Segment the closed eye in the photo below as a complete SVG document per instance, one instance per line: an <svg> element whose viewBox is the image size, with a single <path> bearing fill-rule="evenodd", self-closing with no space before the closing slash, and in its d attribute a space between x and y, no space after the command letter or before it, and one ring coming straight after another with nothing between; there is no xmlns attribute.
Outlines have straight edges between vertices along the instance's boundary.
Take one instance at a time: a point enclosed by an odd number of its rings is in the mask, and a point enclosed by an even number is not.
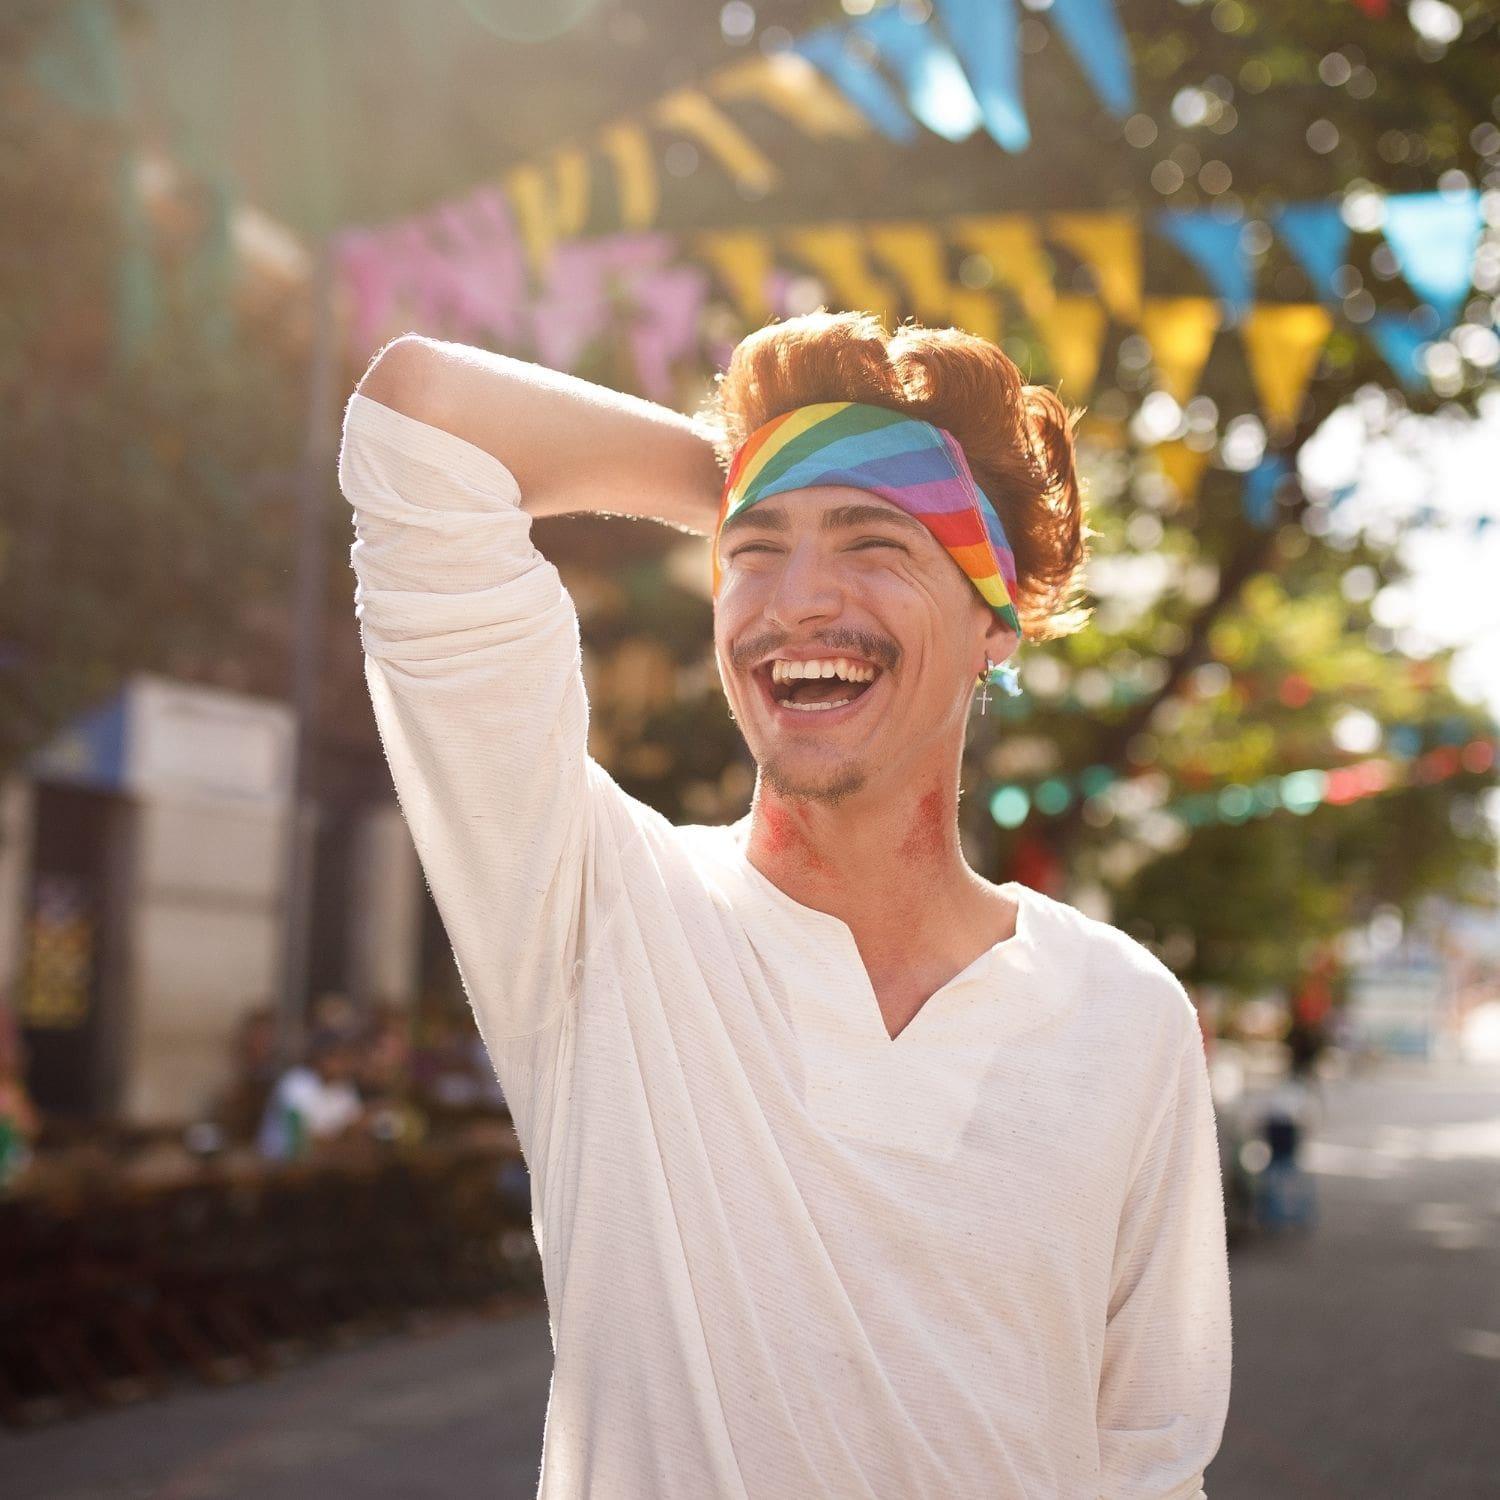
<svg viewBox="0 0 1500 1500"><path fill-rule="evenodd" d="M748 555L777 553L784 549L774 543L765 541L748 541L730 549L725 555L732 560ZM870 536L855 540L845 550L867 550L875 548L887 548L906 553L910 550L901 542L893 538Z"/></svg>

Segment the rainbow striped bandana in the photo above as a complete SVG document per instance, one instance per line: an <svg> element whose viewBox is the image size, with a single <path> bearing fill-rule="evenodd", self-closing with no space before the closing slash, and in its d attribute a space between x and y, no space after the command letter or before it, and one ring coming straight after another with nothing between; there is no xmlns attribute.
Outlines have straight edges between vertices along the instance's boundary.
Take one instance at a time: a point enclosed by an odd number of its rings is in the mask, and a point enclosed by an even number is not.
<svg viewBox="0 0 1500 1500"><path fill-rule="evenodd" d="M719 535L727 521L770 496L813 485L844 485L865 490L891 503L922 523L944 548L998 617L1018 635L1022 634L1015 601L1016 561L993 503L977 485L959 443L946 430L888 408L856 402L829 402L807 405L773 418L750 435L737 451L726 476L712 550L714 595L720 584Z"/></svg>

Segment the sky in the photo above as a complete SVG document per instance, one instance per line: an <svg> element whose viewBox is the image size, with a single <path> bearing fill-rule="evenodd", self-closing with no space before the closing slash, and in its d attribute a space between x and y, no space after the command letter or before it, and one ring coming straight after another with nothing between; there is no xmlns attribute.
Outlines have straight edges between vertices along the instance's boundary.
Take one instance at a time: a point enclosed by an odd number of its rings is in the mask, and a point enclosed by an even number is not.
<svg viewBox="0 0 1500 1500"><path fill-rule="evenodd" d="M1353 481L1355 490L1335 507L1337 529L1358 527L1375 540L1394 540L1397 555L1411 572L1409 581L1384 587L1371 604L1378 622L1398 631L1402 649L1413 654L1450 647L1455 649L1452 680L1459 697L1486 703L1500 720L1500 390L1482 396L1478 421L1460 414L1425 417L1403 414L1389 431L1369 438L1359 401L1335 414L1304 452L1302 475L1315 485L1334 490ZM1488 514L1495 522L1480 532L1475 520Z"/></svg>
<svg viewBox="0 0 1500 1500"><path fill-rule="evenodd" d="M1391 540L1410 577L1380 590L1371 602L1375 620L1396 631L1400 650L1414 656L1452 647L1451 683L1457 697L1484 706L1500 721L1500 387L1481 396L1478 420L1461 414L1401 415L1388 427L1386 398L1372 391L1333 415L1304 450L1300 472L1304 482L1334 490L1353 483L1353 489L1333 512L1338 530L1359 528L1375 540ZM1483 808L1500 836L1500 788L1483 796ZM1496 518L1485 529L1476 531L1475 520L1485 514ZM1380 431L1371 437L1369 416Z"/></svg>

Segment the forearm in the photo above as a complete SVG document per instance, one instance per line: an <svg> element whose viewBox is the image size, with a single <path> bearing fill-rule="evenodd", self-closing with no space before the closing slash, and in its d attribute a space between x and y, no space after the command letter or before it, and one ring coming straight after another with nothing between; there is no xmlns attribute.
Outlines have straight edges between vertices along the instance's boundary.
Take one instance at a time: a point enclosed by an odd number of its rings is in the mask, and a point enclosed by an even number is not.
<svg viewBox="0 0 1500 1500"><path fill-rule="evenodd" d="M569 991L573 949L587 911L584 898L597 802L586 754L587 710L580 669L577 616L554 567L535 551L517 480L501 460L471 442L360 392L348 402L339 465L340 489L353 507L357 539L351 550L368 690L394 786L486 1041L536 1031L562 1013Z"/></svg>
<svg viewBox="0 0 1500 1500"><path fill-rule="evenodd" d="M722 481L710 431L696 420L665 407L542 366L465 345L406 335L381 349L358 386L364 396L453 433L496 456L516 476L526 510L539 517L583 510L653 518L703 534L711 531Z"/></svg>

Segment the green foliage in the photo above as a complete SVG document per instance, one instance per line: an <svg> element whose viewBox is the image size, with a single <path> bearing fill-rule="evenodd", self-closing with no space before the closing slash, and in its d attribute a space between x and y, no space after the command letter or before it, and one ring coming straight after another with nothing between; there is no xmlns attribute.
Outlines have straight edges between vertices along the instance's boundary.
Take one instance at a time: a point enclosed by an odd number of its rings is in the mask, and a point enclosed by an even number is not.
<svg viewBox="0 0 1500 1500"><path fill-rule="evenodd" d="M8 211L0 222L0 390L0 666L0 771L16 765L76 713L108 696L126 674L140 669L212 676L212 664L244 646L244 611L279 582L286 555L276 496L252 478L295 461L300 400L295 369L270 343L233 328L225 339L224 285L204 273L201 251L208 224L167 245L131 198L137 143L121 123L36 87L28 63L58 8L32 7L30 28L16 18L0 35L0 106L4 116L0 187ZM132 263L147 274L140 344L121 349L122 267Z"/></svg>

